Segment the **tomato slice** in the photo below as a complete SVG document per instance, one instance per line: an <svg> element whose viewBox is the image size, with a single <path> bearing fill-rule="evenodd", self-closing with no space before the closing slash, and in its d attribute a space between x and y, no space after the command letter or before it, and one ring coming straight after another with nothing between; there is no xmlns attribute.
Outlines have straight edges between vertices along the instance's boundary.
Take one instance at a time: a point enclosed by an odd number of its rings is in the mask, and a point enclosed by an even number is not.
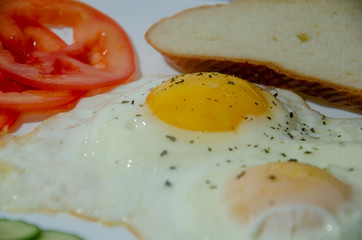
<svg viewBox="0 0 362 240"><path fill-rule="evenodd" d="M11 131L11 129L14 125L19 116L19 113L14 111L1 110L0 108L0 136L1 136Z"/></svg>
<svg viewBox="0 0 362 240"><path fill-rule="evenodd" d="M38 111L42 111L53 110L64 106L73 102L80 98L83 93L75 93L70 91L62 90L55 91L41 90L28 90L21 92L7 92L9 93L0 92L0 109L4 109L13 110L21 112Z"/></svg>
<svg viewBox="0 0 362 240"><path fill-rule="evenodd" d="M0 71L12 79L37 88L63 90L89 90L111 86L129 80L135 72L135 62L133 49L130 41L126 33L117 23L107 16L93 8L81 2L69 0L34 0L30 1L22 0L1 0L0 5L0 23L2 27L0 31ZM69 27L73 29L74 42L66 46L54 35L45 29L46 26ZM50 47L54 44L48 44L47 39L55 43L55 48ZM34 44L41 47L35 48Z"/></svg>
<svg viewBox="0 0 362 240"><path fill-rule="evenodd" d="M26 85L13 81L0 72L0 91L5 92L21 92L27 90L32 89L32 87Z"/></svg>
<svg viewBox="0 0 362 240"><path fill-rule="evenodd" d="M41 111L45 111L57 109L69 104L75 101L81 97L87 93L83 91L78 91L56 90L58 91L48 90L36 89L20 83L13 81L0 72L0 110L14 111L18 112Z"/></svg>

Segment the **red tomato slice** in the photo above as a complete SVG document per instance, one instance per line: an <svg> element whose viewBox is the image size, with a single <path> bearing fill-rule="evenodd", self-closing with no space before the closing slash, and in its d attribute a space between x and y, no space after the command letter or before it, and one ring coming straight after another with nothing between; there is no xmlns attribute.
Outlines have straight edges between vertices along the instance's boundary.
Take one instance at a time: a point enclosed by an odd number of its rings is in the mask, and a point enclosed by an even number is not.
<svg viewBox="0 0 362 240"><path fill-rule="evenodd" d="M55 91L36 89L11 80L5 76L0 72L0 109L3 110L5 109L19 112L40 111L44 111L53 110L58 108L62 108L78 99L85 94L85 92L77 91L73 91L61 90Z"/></svg>
<svg viewBox="0 0 362 240"><path fill-rule="evenodd" d="M77 100L85 93L83 92L74 92L63 90L54 91L42 90L28 90L21 92L9 92L5 93L0 91L0 109L4 109L16 111L24 113L24 112L28 112L45 111L52 110L60 108Z"/></svg>
<svg viewBox="0 0 362 240"><path fill-rule="evenodd" d="M11 131L11 129L14 125L16 121L19 116L19 113L13 111L9 111L3 110L0 109L0 136L1 136Z"/></svg>
<svg viewBox="0 0 362 240"><path fill-rule="evenodd" d="M0 47L0 70L12 79L38 88L49 89L69 89L88 90L110 86L121 83L129 79L135 73L135 62L133 48L127 35L121 27L112 19L89 6L77 1L67 0L35 0L31 1L19 0L2 0L0 4L0 39L2 43ZM46 41L47 37L52 41L57 42L55 37L43 29L45 25L73 28L74 43L65 47L51 49L47 47ZM37 49L32 46L31 42L45 46Z"/></svg>
<svg viewBox="0 0 362 240"><path fill-rule="evenodd" d="M5 92L21 92L27 90L32 89L32 87L27 86L23 84L13 81L5 76L0 71L0 91Z"/></svg>
<svg viewBox="0 0 362 240"><path fill-rule="evenodd" d="M56 91L36 89L13 81L0 72L0 110L14 111L18 112L41 111L47 111L57 109L64 109L64 106L68 105L71 103L75 102L82 96L86 94L86 92L78 91L74 91L60 90Z"/></svg>

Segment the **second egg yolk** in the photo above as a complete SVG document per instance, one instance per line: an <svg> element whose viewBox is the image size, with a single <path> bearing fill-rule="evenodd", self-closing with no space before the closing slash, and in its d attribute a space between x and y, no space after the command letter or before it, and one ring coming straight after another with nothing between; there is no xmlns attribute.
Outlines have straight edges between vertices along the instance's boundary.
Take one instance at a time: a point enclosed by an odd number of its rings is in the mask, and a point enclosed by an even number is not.
<svg viewBox="0 0 362 240"><path fill-rule="evenodd" d="M239 179L233 179L229 186L227 193L227 198L232 204L232 210L235 215L247 219L251 219L271 208L278 206L298 204L309 204L321 207L331 212L336 212L340 205L344 202L348 201L350 193L349 187L331 174L319 168L310 165L293 162L274 162L261 165L248 169Z"/></svg>

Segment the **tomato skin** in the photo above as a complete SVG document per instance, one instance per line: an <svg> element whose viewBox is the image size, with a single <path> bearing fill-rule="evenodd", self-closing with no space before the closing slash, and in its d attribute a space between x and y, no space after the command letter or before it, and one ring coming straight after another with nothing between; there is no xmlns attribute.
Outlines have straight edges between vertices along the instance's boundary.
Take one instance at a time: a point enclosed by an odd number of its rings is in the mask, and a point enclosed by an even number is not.
<svg viewBox="0 0 362 240"><path fill-rule="evenodd" d="M0 29L0 71L12 79L37 88L59 90L89 90L111 86L129 80L133 75L136 69L133 49L131 43L123 29L112 19L93 8L80 2L69 0L34 0L30 1L20 0L2 0L0 4L0 25L8 27ZM54 36L45 30L45 25L73 27L74 43L66 46ZM47 38L54 42L56 47L52 48L47 43ZM41 48L33 48L32 43L36 43Z"/></svg>

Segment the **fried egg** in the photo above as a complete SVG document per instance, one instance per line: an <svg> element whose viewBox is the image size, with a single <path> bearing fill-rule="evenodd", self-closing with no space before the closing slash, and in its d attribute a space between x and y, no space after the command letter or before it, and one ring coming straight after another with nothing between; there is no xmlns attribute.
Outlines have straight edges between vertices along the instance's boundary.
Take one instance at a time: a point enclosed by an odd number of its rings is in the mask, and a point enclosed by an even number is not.
<svg viewBox="0 0 362 240"><path fill-rule="evenodd" d="M217 73L195 73L176 76L150 76L122 86L108 93L83 99L74 110L51 117L32 132L21 136L7 136L0 142L0 207L3 212L40 212L47 213L66 212L107 224L126 226L139 240L200 240L239 239L262 240L304 239L353 240L362 237L362 162L362 119L336 119L327 117L309 108L299 95L280 89L271 89L254 85L236 77Z"/></svg>

